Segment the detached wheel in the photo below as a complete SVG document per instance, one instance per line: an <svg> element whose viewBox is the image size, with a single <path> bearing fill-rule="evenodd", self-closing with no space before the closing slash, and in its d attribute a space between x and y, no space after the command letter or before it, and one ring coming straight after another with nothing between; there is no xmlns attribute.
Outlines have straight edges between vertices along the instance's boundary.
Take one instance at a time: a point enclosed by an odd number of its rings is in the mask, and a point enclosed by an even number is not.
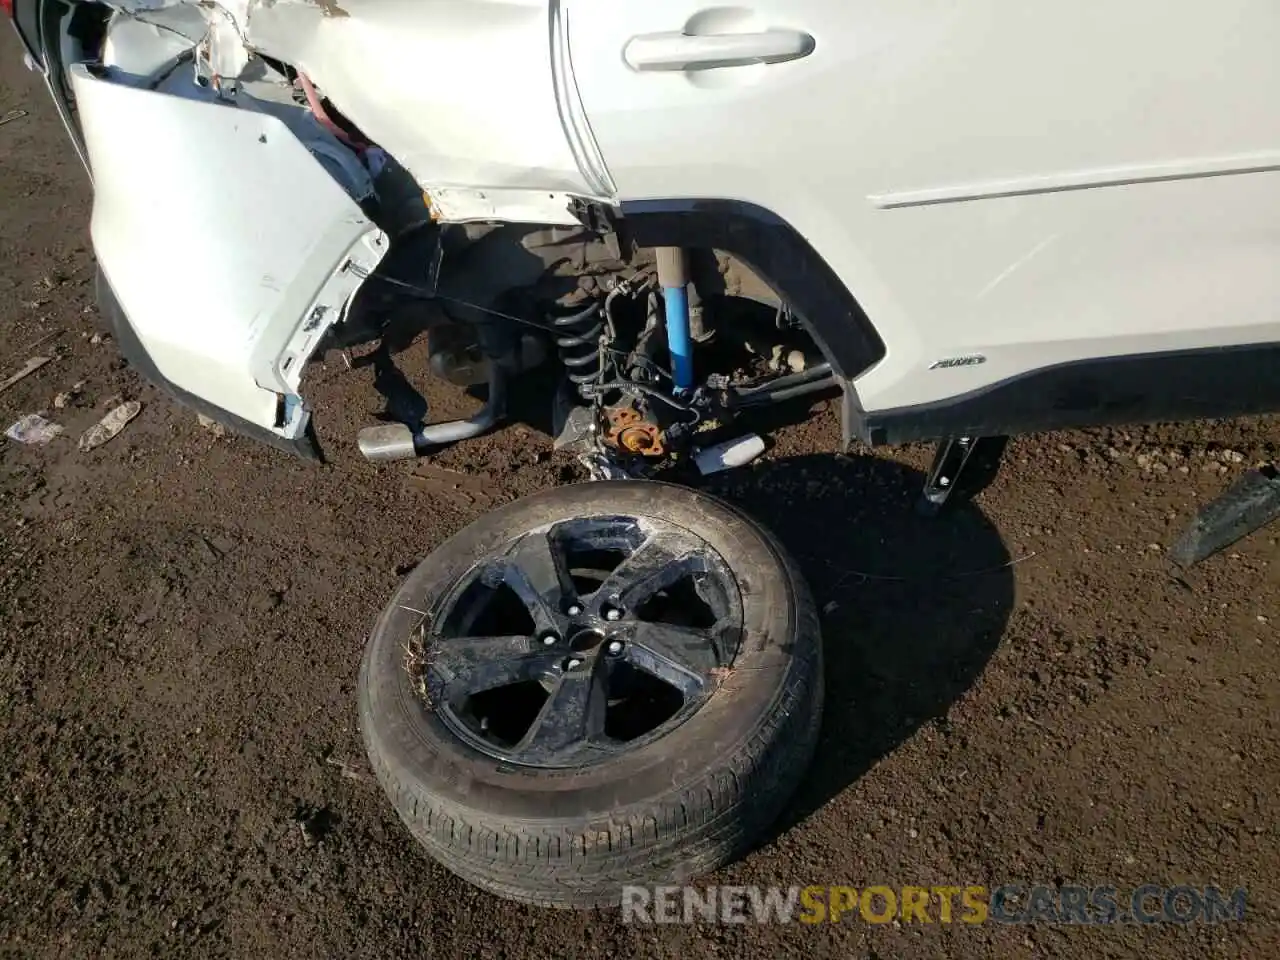
<svg viewBox="0 0 1280 960"><path fill-rule="evenodd" d="M625 884L685 881L739 856L779 814L812 758L821 715L822 669L819 627L809 592L793 562L765 530L735 509L698 492L657 483L605 482L559 488L516 502L483 517L447 542L409 575L374 629L362 666L359 701L362 731L373 768L401 818L431 855L454 873L500 896L546 905L583 907L617 904Z"/></svg>

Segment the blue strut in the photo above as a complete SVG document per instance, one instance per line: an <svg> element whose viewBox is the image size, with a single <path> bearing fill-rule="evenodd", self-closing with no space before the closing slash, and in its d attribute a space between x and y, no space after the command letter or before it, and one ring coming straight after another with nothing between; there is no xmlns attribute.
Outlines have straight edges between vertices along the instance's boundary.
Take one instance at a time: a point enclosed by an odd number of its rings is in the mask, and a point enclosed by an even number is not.
<svg viewBox="0 0 1280 960"><path fill-rule="evenodd" d="M681 248L666 247L656 249L659 284L663 287L668 350L670 354L674 384L677 391L691 390L694 385L693 361L687 286L688 280L684 252Z"/></svg>

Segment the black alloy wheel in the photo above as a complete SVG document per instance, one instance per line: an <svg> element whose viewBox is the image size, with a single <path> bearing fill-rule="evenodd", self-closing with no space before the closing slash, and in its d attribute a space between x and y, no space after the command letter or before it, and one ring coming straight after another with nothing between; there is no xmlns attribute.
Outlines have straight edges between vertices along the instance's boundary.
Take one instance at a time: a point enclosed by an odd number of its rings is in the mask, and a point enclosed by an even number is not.
<svg viewBox="0 0 1280 960"><path fill-rule="evenodd" d="M359 717L371 765L404 823L429 854L461 877L502 896L539 904L580 907L618 904L624 884L681 883L745 853L782 810L814 755L823 701L821 639L811 595L793 563L769 533L741 512L700 492L663 484L625 481L563 486L487 513L433 552L409 575L373 630L361 670Z"/></svg>

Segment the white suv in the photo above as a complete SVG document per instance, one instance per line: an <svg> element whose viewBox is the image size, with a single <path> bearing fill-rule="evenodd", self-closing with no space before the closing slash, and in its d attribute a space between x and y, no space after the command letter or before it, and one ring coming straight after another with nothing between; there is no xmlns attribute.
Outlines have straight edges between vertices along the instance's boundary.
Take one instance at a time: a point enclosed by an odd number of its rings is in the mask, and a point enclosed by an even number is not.
<svg viewBox="0 0 1280 960"><path fill-rule="evenodd" d="M598 478L650 478L733 466L761 449L747 430L754 410L825 392L842 397L845 442L941 441L922 504L941 507L981 439L1046 428L1280 411L1280 56L1280 6L1255 0L1132 0L1126 4L911 0L763 0L735 8L680 0L102 0L4 0L95 182L92 232L105 314L129 360L183 401L252 437L317 456L303 376L315 350L377 343L369 358L388 394L389 421L360 431L359 446L371 458L411 457L488 430L504 415L509 381L538 366L554 370L555 443L576 450ZM734 512L674 487L621 483L554 493L480 522L412 576L378 626L365 666L361 713L377 771L405 819L431 851L464 876L506 895L550 903L612 902L625 879L688 876L740 851L776 812L812 751L821 699L821 661L808 591L768 535ZM433 424L409 383L428 373L488 391L472 419ZM431 345L429 370L398 372L398 349L424 331ZM668 704L643 730L606 717L639 702ZM614 557L590 587L570 566L585 551ZM525 619L497 634L501 592ZM683 612L659 629L650 615L658 599Z"/></svg>

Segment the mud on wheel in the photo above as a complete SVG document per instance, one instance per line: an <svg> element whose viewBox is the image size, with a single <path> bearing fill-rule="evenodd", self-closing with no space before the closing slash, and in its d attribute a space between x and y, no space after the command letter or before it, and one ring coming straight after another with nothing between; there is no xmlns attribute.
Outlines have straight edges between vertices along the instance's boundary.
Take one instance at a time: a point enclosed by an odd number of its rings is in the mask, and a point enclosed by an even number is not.
<svg viewBox="0 0 1280 960"><path fill-rule="evenodd" d="M819 629L809 592L793 563L769 534L741 513L701 493L656 483L609 482L559 488L509 505L482 518L443 545L410 575L376 625L363 662L360 690L362 730L372 765L403 821L431 855L456 874L494 893L520 900L562 907L617 904L623 884L684 881L742 854L782 809L812 757L821 714L822 672Z"/></svg>

